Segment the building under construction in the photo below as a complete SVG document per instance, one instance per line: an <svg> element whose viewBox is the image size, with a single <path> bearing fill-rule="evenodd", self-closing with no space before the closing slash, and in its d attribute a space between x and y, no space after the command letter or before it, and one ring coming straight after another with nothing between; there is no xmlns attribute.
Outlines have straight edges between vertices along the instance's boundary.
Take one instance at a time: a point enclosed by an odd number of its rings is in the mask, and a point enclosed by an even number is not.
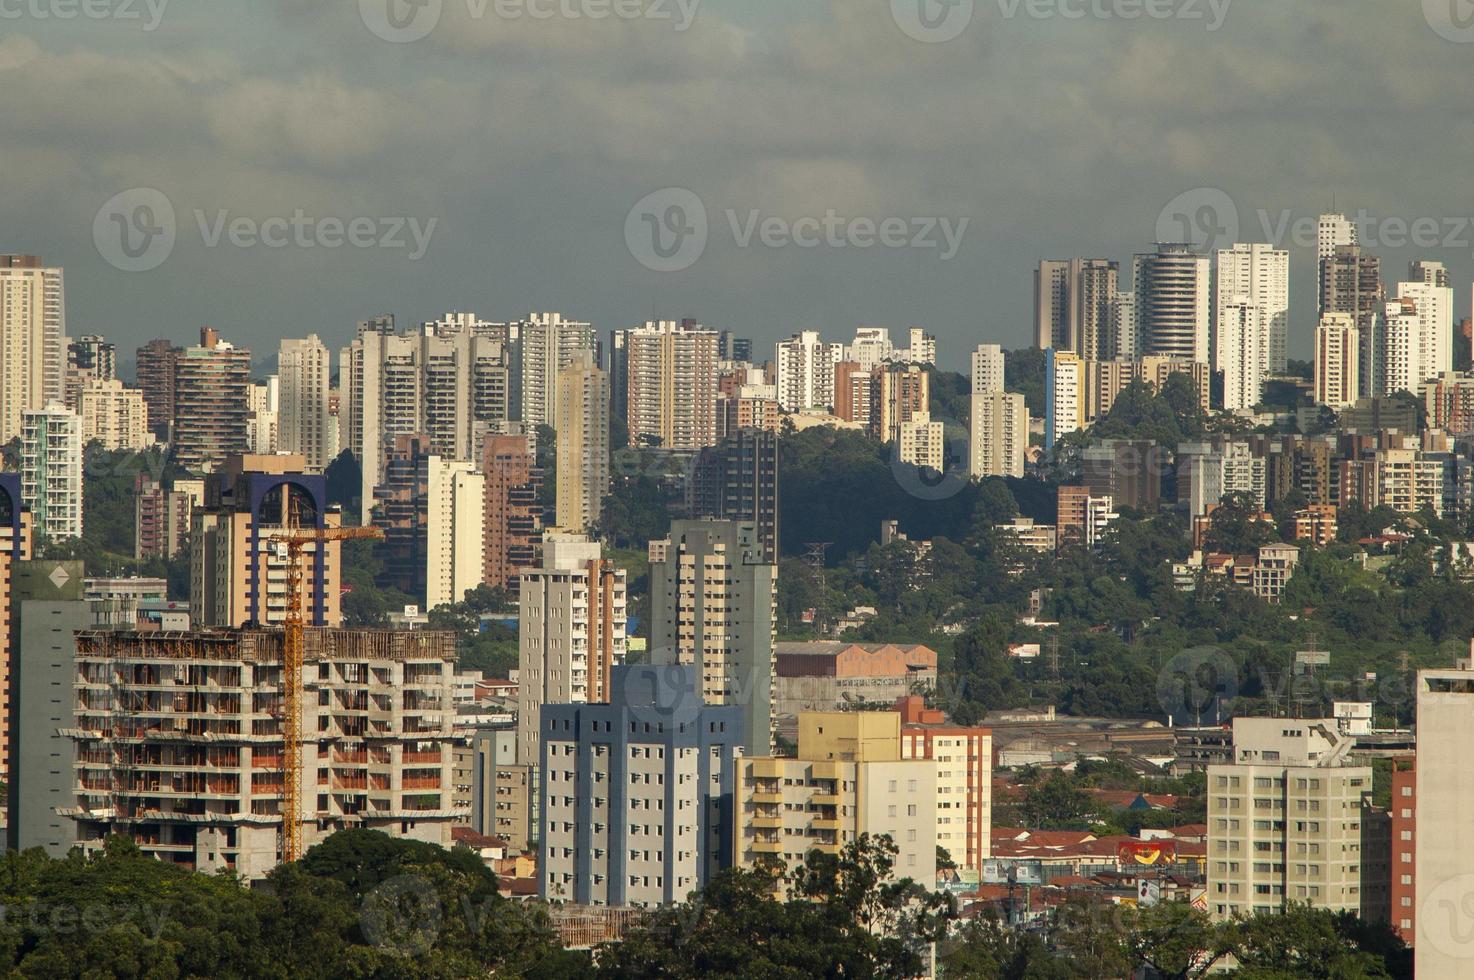
<svg viewBox="0 0 1474 980"><path fill-rule="evenodd" d="M287 760L283 704L284 631L279 628L180 632L84 631L77 635L75 695L77 727L63 733L75 740L76 805L62 812L76 820L83 847L99 846L110 833L130 835L146 853L201 871L230 868L248 879L262 876L281 861ZM361 827L450 846L452 821L467 816L452 803L454 634L310 628L303 630L298 827L307 848L339 829Z"/></svg>

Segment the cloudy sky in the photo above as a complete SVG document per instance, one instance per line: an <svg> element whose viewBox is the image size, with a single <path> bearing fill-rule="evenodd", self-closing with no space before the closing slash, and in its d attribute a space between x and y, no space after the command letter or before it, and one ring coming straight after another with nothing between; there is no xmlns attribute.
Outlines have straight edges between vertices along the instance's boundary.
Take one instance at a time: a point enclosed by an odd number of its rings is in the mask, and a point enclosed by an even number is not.
<svg viewBox="0 0 1474 980"><path fill-rule="evenodd" d="M186 341L206 322L262 353L309 331L341 344L360 318L388 311L411 323L457 308L495 319L554 309L610 329L649 319L693 316L767 344L802 328L846 339L857 325L924 326L941 337L944 362L960 368L976 342L1029 343L1032 269L1040 257L1099 256L1127 261L1186 215L1195 235L1286 241L1295 271L1292 355L1309 353L1314 254L1293 228L1331 205L1369 212L1391 280L1415 257L1444 260L1453 272L1459 316L1467 315L1474 252L1467 86L1474 68L1474 28L1462 30L1457 0L950 0L734 0L0 0L0 169L5 174L0 250L38 253L66 267L70 333L104 332L127 350L156 335Z"/></svg>

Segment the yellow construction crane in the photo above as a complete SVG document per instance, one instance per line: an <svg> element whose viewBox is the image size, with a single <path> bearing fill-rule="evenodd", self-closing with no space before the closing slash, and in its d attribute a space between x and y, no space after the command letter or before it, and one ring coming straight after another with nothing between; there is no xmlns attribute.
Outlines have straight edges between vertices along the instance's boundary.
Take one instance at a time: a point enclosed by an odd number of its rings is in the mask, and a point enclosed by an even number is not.
<svg viewBox="0 0 1474 980"><path fill-rule="evenodd" d="M383 530L374 527L312 528L289 527L269 534L268 539L287 563L287 607L284 624L283 667L283 778L281 795L282 827L282 859L284 863L294 862L301 856L302 764L302 734L303 608L303 559L309 545L324 546L327 542L362 539L384 539Z"/></svg>

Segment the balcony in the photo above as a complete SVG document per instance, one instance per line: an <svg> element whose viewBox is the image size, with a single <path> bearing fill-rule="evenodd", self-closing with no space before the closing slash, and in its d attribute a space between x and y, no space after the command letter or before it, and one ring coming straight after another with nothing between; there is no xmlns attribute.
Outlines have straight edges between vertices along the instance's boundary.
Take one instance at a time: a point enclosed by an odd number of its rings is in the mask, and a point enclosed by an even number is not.
<svg viewBox="0 0 1474 980"><path fill-rule="evenodd" d="M784 822L782 816L754 816L748 821L751 826L757 829L781 829Z"/></svg>
<svg viewBox="0 0 1474 980"><path fill-rule="evenodd" d="M783 794L780 792L755 792L751 794L751 801L756 804L781 804L783 800Z"/></svg>
<svg viewBox="0 0 1474 980"><path fill-rule="evenodd" d="M755 840L749 845L749 849L755 853L762 854L780 854L783 850L783 845L781 841L777 840L760 840Z"/></svg>

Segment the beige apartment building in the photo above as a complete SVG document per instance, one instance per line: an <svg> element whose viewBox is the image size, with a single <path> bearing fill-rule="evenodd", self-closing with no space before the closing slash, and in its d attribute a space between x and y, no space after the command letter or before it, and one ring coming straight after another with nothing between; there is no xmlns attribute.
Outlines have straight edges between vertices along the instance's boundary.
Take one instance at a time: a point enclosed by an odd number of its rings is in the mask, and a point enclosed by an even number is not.
<svg viewBox="0 0 1474 980"><path fill-rule="evenodd" d="M1208 766L1208 908L1216 919L1280 911L1291 902L1374 918L1386 916L1386 881L1373 881L1364 871L1364 853L1372 843L1365 827L1372 790L1372 767L1347 763L1353 739L1340 733L1334 720L1235 718L1233 724L1233 763Z"/></svg>
<svg viewBox="0 0 1474 980"><path fill-rule="evenodd" d="M657 440L660 447L673 450L695 450L717 443L718 333L693 323L664 321L650 323L627 332L627 420L630 445L640 445L642 440Z"/></svg>
<svg viewBox="0 0 1474 980"><path fill-rule="evenodd" d="M129 836L150 857L202 871L229 869L248 879L260 878L279 863L283 812L282 668L284 633L279 630L172 632L86 631L78 634L75 673L76 728L62 732L75 742L76 804L61 813L75 820L82 848L97 849L114 833ZM452 676L455 662L455 636L443 632L312 629L305 631L302 712L302 811L296 815L307 848L342 828L360 827L449 847L452 823L466 815L454 805Z"/></svg>
<svg viewBox="0 0 1474 980"><path fill-rule="evenodd" d="M893 874L932 888L936 876L938 764L932 760L902 757L901 716L898 712L806 712L800 715L797 758L739 758L737 762L734 844L736 865L749 868L761 859L779 859L791 868L801 864L812 849L834 854L863 834L888 836L897 848Z"/></svg>
<svg viewBox="0 0 1474 980"><path fill-rule="evenodd" d="M23 412L65 401L64 381L66 358L63 269L44 266L38 257L25 255L0 255L0 443L8 442L21 433Z"/></svg>
<svg viewBox="0 0 1474 980"><path fill-rule="evenodd" d="M1474 883L1474 775L1469 763L1470 747L1474 742L1474 670L1469 660L1461 660L1458 669L1419 671L1417 685L1415 790L1412 796L1415 846L1411 873L1400 857L1392 869L1399 882L1413 885L1416 935L1413 941L1418 980L1455 980L1474 974L1474 918L1468 901ZM1409 805L1394 796L1394 808ZM1398 908L1399 918L1409 910Z"/></svg>
<svg viewBox="0 0 1474 980"><path fill-rule="evenodd" d="M81 417L81 437L84 448L95 441L108 451L145 449L154 443L142 390L127 388L117 379L90 379L81 384L77 399L78 411Z"/></svg>

